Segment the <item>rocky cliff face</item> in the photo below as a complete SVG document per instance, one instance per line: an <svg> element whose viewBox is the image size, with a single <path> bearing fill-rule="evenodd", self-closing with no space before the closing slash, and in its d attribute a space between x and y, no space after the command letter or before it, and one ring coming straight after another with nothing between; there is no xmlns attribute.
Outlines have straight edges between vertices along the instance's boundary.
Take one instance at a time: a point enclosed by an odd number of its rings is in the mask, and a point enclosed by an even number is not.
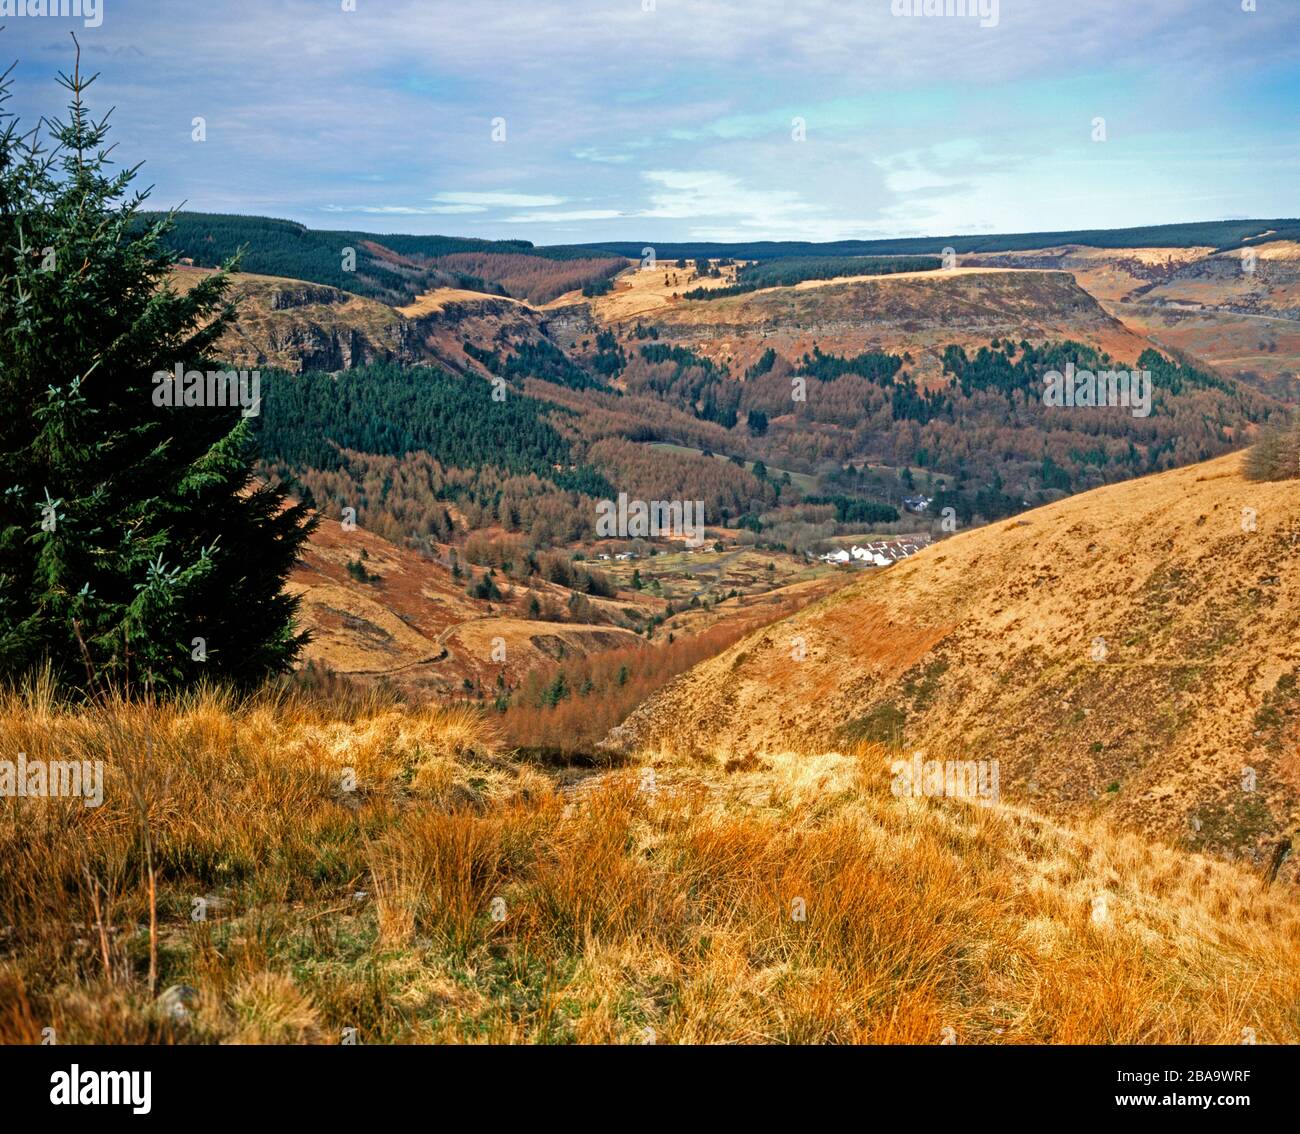
<svg viewBox="0 0 1300 1134"><path fill-rule="evenodd" d="M1290 242L1270 242L1251 249L1221 253L1185 265L1166 282L1143 294L1144 301L1157 305L1188 306L1238 314L1295 320L1300 320L1300 245Z"/></svg>
<svg viewBox="0 0 1300 1134"><path fill-rule="evenodd" d="M448 289L442 292L432 292L404 310L410 347L418 358L439 362L457 371L478 374L484 373L483 366L465 353L464 345L467 341L482 350L502 352L509 343L532 342L548 337L547 332L553 322L528 305L510 299Z"/></svg>
<svg viewBox="0 0 1300 1134"><path fill-rule="evenodd" d="M451 288L436 289L401 309L328 286L292 279L240 273L233 278L232 297L238 302L235 320L216 350L223 359L238 365L281 369L296 373L305 370L343 371L377 362L437 363L464 373L482 374L482 367L463 351L467 341L484 350L500 351L504 345L546 338L549 327L562 326L593 336L596 329L585 304L579 312L561 311L547 318L532 307L509 298ZM184 291L212 272L208 269L183 267L173 273L172 286Z"/></svg>
<svg viewBox="0 0 1300 1134"><path fill-rule="evenodd" d="M348 294L328 286L303 283L296 281L285 281L285 286L274 290L271 297L270 305L273 310L288 310L310 306L327 306L343 304L349 298Z"/></svg>
<svg viewBox="0 0 1300 1134"><path fill-rule="evenodd" d="M583 338L593 338L601 328L593 316L590 304L585 302L548 310L542 327L546 334L559 341L569 344Z"/></svg>
<svg viewBox="0 0 1300 1134"><path fill-rule="evenodd" d="M237 305L235 320L218 344L217 352L223 359L239 365L282 369L296 373L304 369L343 370L378 361L416 362L422 357L406 320L392 307L327 286L291 279L239 273L234 276L231 294ZM209 269L179 268L173 274L172 285L183 292L211 273Z"/></svg>
<svg viewBox="0 0 1300 1134"><path fill-rule="evenodd" d="M318 320L306 319L302 321L270 327L257 361L261 365L276 364L295 371L308 370L340 371L380 361L414 362L419 360L409 327L399 319L383 329L381 334L373 337L357 327L322 325Z"/></svg>

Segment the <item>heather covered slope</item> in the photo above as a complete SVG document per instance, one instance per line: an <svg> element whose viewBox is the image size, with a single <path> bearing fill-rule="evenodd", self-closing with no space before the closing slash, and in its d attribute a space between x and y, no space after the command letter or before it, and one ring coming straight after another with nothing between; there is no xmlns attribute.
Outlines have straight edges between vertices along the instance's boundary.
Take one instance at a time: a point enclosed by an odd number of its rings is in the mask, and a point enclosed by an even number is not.
<svg viewBox="0 0 1300 1134"><path fill-rule="evenodd" d="M630 750L664 745L724 761L788 749L816 751L864 738L945 756L1000 760L1002 796L1057 815L1105 815L1186 846L1266 862L1279 838L1295 829L1300 785L1300 503L1296 482L1252 483L1242 479L1239 454L1086 493L938 543L903 564L871 575L689 672L638 711L610 741Z"/></svg>

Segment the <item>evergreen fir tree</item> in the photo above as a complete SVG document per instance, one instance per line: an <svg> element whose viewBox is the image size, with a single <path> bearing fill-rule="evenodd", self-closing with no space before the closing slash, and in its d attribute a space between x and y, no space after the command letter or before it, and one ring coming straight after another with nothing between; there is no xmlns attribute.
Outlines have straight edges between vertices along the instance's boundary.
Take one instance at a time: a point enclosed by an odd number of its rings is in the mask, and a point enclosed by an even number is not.
<svg viewBox="0 0 1300 1134"><path fill-rule="evenodd" d="M0 678L12 678L47 663L62 686L90 694L106 688L176 690L205 678L246 688L289 666L306 638L293 627L296 602L281 586L315 521L305 506L289 502L283 489L256 480L248 422L237 407L158 407L153 400L156 371L220 369L208 356L232 315L227 270L216 272L182 295L167 285L174 254L164 249L170 214L143 220L138 214L146 194L131 189L138 168L115 168L106 147L107 119L93 120L82 101L94 79L81 76L79 52L73 74L58 77L71 96L67 118L25 135L7 109L11 79L0 79L0 405Z"/></svg>

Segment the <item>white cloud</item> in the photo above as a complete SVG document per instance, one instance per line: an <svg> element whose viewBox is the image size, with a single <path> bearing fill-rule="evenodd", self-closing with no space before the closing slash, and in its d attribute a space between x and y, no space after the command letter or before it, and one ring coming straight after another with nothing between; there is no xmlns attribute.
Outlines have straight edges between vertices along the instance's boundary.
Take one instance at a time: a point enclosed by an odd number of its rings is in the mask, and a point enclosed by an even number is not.
<svg viewBox="0 0 1300 1134"><path fill-rule="evenodd" d="M577 148L573 152L573 157L579 160L603 164L626 164L632 160L632 155L609 152L594 146Z"/></svg>
<svg viewBox="0 0 1300 1134"><path fill-rule="evenodd" d="M567 223L585 239L804 238L1129 223L1233 212L1280 215L1296 164L1284 116L1300 58L1300 3L1269 4L1248 15L1234 0L1089 0L1085 3L1003 0L997 29L965 19L893 19L888 0L663 0L649 13L635 0L515 0L469 18L454 0L386 0L346 15L320 0L230 0L224 5L187 4L176 18L163 19L147 5L122 4L92 39L103 71L92 110L116 104L114 142L144 167L158 205L291 216L310 224L323 214L392 219L392 228L546 239ZM40 21L16 21L6 32L21 60L13 108L29 123L62 100L49 81L69 49ZM1058 148L1085 131L1094 112L1111 118L1114 142L1071 155L1096 167L1076 194L1062 194ZM1121 181L1115 163L1138 131L1163 131L1193 154L1184 160L1144 147L1142 179ZM498 114L510 120L510 142L490 144L488 124ZM808 142L795 150L788 124L793 114L808 117ZM209 142L188 144L192 114L208 116ZM1240 168L1222 159L1232 144L1250 154Z"/></svg>
<svg viewBox="0 0 1300 1134"><path fill-rule="evenodd" d="M345 206L330 204L323 206L323 212L374 215L416 216L481 213L487 211L485 207L477 205L412 206L390 205L357 205Z"/></svg>
<svg viewBox="0 0 1300 1134"><path fill-rule="evenodd" d="M719 171L658 170L645 172L643 176L654 187L650 193L651 206L640 215L659 218L732 217L740 216L758 222L799 212L805 215L812 210L795 192L788 190L757 190L745 188L734 175Z"/></svg>
<svg viewBox="0 0 1300 1134"><path fill-rule="evenodd" d="M514 215L501 218L503 223L554 223L597 220L607 220L625 216L646 215L627 213L612 209L590 209L592 210L544 211Z"/></svg>
<svg viewBox="0 0 1300 1134"><path fill-rule="evenodd" d="M448 215L481 214L495 208L539 208L564 204L567 198L551 195L536 195L490 191L437 192L431 199L434 204L419 206L395 205L360 205L350 206L328 205L323 209L328 212L380 215L431 216ZM527 220L541 219L545 214L529 214L520 219Z"/></svg>
<svg viewBox="0 0 1300 1134"><path fill-rule="evenodd" d="M483 191L463 191L459 192L442 192L435 195L432 200L449 205L460 206L522 208L555 206L566 203L566 198L552 195L534 195L518 193Z"/></svg>

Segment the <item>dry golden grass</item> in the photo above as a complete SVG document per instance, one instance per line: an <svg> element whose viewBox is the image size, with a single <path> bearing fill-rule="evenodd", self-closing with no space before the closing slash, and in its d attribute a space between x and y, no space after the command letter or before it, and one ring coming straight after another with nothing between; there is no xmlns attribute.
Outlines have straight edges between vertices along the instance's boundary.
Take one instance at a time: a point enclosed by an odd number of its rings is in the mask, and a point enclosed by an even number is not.
<svg viewBox="0 0 1300 1134"><path fill-rule="evenodd" d="M376 701L344 709L294 697L238 703L207 693L173 706L60 707L39 689L0 698L0 758L84 756L107 764L105 804L25 799L0 802L0 1041L32 1043L50 1026L60 1042L335 1043L352 1027L360 1042L939 1042L949 1027L962 1043L1236 1042L1251 1027L1263 1043L1300 1040L1300 915L1290 888L1263 889L1256 875L1094 826L1076 832L1020 809L893 799L884 750L773 756L731 770L664 751L565 789L504 753L472 710L404 710ZM189 985L184 1011L169 1015L162 991ZM207 900L207 920L191 920L196 897Z"/></svg>
<svg viewBox="0 0 1300 1134"><path fill-rule="evenodd" d="M450 287L444 287L420 295L410 304L395 309L403 316L412 319L443 311L449 306L465 303L476 304L487 302L521 305L521 301L510 297L491 295L486 293Z"/></svg>
<svg viewBox="0 0 1300 1134"><path fill-rule="evenodd" d="M754 753L827 750L855 739L898 740L913 749L1000 760L1003 797L1075 822L1105 813L1117 824L1201 851L1266 863L1284 837L1300 833L1300 672L1294 647L1300 628L1300 501L1295 481L1253 482L1242 477L1242 453L1097 489L941 540L885 571L865 573L849 586L704 662L646 701L621 726L619 739L633 750L688 728L717 762ZM1247 768L1257 781L1250 791L1240 788ZM1297 880L1294 856L1282 868Z"/></svg>

